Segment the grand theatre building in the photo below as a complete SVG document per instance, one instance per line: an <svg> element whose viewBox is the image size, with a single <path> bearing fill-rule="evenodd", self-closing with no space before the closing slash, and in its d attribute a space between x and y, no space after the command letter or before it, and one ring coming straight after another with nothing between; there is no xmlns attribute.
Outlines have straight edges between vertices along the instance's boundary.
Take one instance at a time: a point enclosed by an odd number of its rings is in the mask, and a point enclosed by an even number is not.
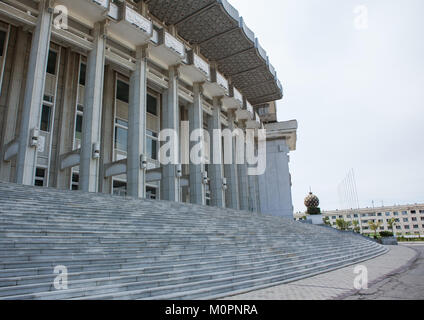
<svg viewBox="0 0 424 320"><path fill-rule="evenodd" d="M283 90L275 70L255 34L248 28L236 9L225 0L12 0L0 0L0 180L19 184L113 194L125 196L165 200L223 207L292 217L291 180L289 169L289 152L296 149L297 121L277 122L275 102L283 98ZM189 133L202 128L211 133L218 129L242 130L253 129L266 129L266 172L260 176L248 174L248 164L211 163L211 153L224 153L207 140L203 141L206 163L175 164L161 165L159 133L165 129L182 131L182 121L189 122ZM179 159L187 143L180 140L177 150Z"/></svg>

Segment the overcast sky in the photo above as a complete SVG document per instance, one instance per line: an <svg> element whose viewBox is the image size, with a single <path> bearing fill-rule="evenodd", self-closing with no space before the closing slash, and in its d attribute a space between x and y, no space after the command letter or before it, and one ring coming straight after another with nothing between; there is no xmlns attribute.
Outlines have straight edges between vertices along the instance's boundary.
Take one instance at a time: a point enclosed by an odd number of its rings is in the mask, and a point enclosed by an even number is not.
<svg viewBox="0 0 424 320"><path fill-rule="evenodd" d="M424 202L424 0L413 0L230 0L259 39L277 70L285 91L285 98L278 103L278 117L280 121L297 119L299 123L297 151L291 154L291 168L293 183L293 198L295 211L305 211L303 200L311 187L321 200L321 208L325 210L341 208L337 188L351 168L355 169L360 207L371 207L374 199L375 206ZM368 11L368 29L357 29L366 26L359 17L363 17L364 10L355 13L355 8L364 4Z"/></svg>

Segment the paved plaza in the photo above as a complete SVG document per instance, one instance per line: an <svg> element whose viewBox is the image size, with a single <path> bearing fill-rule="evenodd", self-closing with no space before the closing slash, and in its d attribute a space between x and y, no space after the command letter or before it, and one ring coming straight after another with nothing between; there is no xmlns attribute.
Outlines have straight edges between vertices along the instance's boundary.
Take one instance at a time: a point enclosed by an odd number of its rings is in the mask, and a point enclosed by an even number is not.
<svg viewBox="0 0 424 320"><path fill-rule="evenodd" d="M368 290L363 290L352 296L345 298L348 300L409 300L413 299L416 300L424 300L424 243L420 244L408 244L407 247L416 249L419 255L415 261L402 271L388 277L375 285Z"/></svg>
<svg viewBox="0 0 424 320"><path fill-rule="evenodd" d="M422 245L410 245L388 246L390 250L388 253L374 259L355 265L294 282L231 297L225 300L313 300L368 299L424 299L424 244ZM358 275L354 273L354 269L359 265L366 266L368 271L369 288L358 292L354 287L354 280Z"/></svg>

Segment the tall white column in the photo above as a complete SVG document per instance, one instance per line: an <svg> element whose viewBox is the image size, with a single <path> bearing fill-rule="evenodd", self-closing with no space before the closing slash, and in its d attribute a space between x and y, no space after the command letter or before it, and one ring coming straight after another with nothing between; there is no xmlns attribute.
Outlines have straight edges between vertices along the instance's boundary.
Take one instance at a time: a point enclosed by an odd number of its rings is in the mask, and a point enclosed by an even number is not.
<svg viewBox="0 0 424 320"><path fill-rule="evenodd" d="M98 192L99 163L99 159L94 157L94 145L100 145L101 115L102 111L104 72L106 34L106 22L95 23L94 32L94 49L89 52L87 62L87 69L84 108L83 127L81 146L80 169L80 179L79 186L80 190L87 192Z"/></svg>
<svg viewBox="0 0 424 320"><path fill-rule="evenodd" d="M211 142L211 163L209 166L210 188L211 194L211 204L212 206L224 208L225 206L225 193L223 187L223 180L222 147L222 137L221 132L222 128L221 121L221 113L222 103L220 98L216 97L213 100L213 115L209 119L208 125ZM217 130L221 133L214 135L214 134L214 130Z"/></svg>
<svg viewBox="0 0 424 320"><path fill-rule="evenodd" d="M189 169L190 175L189 184L190 182L190 202L194 204L205 205L206 203L206 190L203 181L204 164L195 164L190 161ZM189 124L190 136L196 130L203 129L203 115L202 98L203 88L201 83L195 83L193 87L194 99L193 105L189 107ZM203 154L202 159L204 155L204 148L203 137L199 137L199 141L190 141L190 150L193 150L193 146L200 146Z"/></svg>
<svg viewBox="0 0 424 320"><path fill-rule="evenodd" d="M254 175L250 175L252 176L248 176L249 197L249 210L253 212L259 212L258 192L257 182L258 180L258 176ZM257 155L257 147L255 147L255 152Z"/></svg>
<svg viewBox="0 0 424 320"><path fill-rule="evenodd" d="M233 163L224 165L225 174L227 181L226 202L226 206L236 210L240 209L239 193L238 180L238 172L236 162L236 144L235 142L236 140L233 136L232 143L232 157ZM234 122L235 120L235 114L233 111L229 111L228 116L228 129L233 132L236 127Z"/></svg>
<svg viewBox="0 0 424 320"><path fill-rule="evenodd" d="M33 33L29 62L28 66L27 77L19 138L19 149L17 157L17 184L33 185L36 165L37 152L36 147L30 147L30 134L33 129L38 129L40 120L45 85L46 73L53 15L53 8L50 7L50 1L46 0L40 0L39 5L39 14L37 24Z"/></svg>
<svg viewBox="0 0 424 320"><path fill-rule="evenodd" d="M257 182L257 176L248 176L249 194L249 210L253 212L258 212L259 208L258 207L258 203L257 198L258 200L257 193L257 185L256 180Z"/></svg>
<svg viewBox="0 0 424 320"><path fill-rule="evenodd" d="M22 89L24 81L24 67L25 63L27 46L29 38L27 33L21 28L16 29L16 39L13 62L11 73L10 84L7 96L7 105L6 116L4 121L3 136L3 146L11 142L16 138L17 124L20 100L20 93ZM7 162L3 161L5 148L2 148L1 153L2 161L0 179L4 181L8 181L12 182L12 161Z"/></svg>
<svg viewBox="0 0 424 320"><path fill-rule="evenodd" d="M249 210L249 187L248 170L248 166L246 162L246 148L245 146L244 151L243 164L239 164L238 167L238 172L239 192L240 206L240 210Z"/></svg>
<svg viewBox="0 0 424 320"><path fill-rule="evenodd" d="M128 145L127 168L127 188L128 196L136 198L145 198L145 172L141 165L141 156L146 154L146 118L147 88L147 52L148 48L144 45L137 48L136 56L137 60L136 65L136 70L131 74L130 81L129 113L128 132Z"/></svg>
<svg viewBox="0 0 424 320"><path fill-rule="evenodd" d="M162 129L168 129L175 130L175 132L179 132L179 107L178 84L178 76L179 78L178 66L173 66L169 68L169 83L167 92L164 95L163 104L162 121L163 119ZM161 192L161 198L170 201L178 202L180 197L179 187L179 183L176 170L176 164L169 164L162 167Z"/></svg>

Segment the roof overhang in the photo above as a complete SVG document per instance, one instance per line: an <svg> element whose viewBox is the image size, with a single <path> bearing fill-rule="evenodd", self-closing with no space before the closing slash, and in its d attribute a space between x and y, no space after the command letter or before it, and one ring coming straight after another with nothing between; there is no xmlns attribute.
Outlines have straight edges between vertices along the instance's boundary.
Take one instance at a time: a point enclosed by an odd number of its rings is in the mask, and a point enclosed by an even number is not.
<svg viewBox="0 0 424 320"><path fill-rule="evenodd" d="M150 13L166 24L175 26L179 35L192 45L198 45L203 56L209 60L217 63L218 70L231 80L232 84L239 89L245 98L253 105L279 100L283 97L283 90L274 68L270 63L266 52L261 46L253 31L248 28L236 9L225 0L147 0Z"/></svg>

